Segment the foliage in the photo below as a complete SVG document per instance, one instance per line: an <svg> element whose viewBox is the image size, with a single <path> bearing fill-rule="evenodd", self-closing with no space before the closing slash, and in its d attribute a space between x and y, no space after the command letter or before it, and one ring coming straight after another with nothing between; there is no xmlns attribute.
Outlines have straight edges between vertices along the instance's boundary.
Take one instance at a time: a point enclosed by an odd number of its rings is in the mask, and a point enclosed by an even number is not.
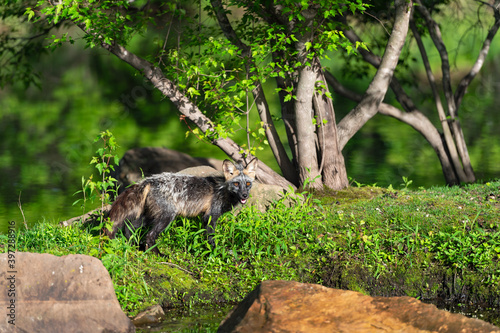
<svg viewBox="0 0 500 333"><path fill-rule="evenodd" d="M72 204L74 205L81 201L84 212L87 200L93 203L95 199L99 199L100 205L98 225L93 227L91 230L100 232L100 244L97 250L92 250L90 255L101 257L103 252L108 251L104 246L103 250L103 242L107 239L102 232L103 228L111 228L110 221L104 219L104 206L110 203L111 194L117 195L117 180L111 176L111 172L114 171L114 166L118 164L118 157L114 154L118 146L112 133L108 130L100 132L93 143L102 142L102 146L96 151L96 155L92 157L90 164L94 164L101 177L101 180L93 181L93 174L86 181L82 176L82 189L74 194L83 193L83 199L79 199ZM120 269L124 269L125 265L120 262ZM113 254L115 251L111 251Z"/></svg>
<svg viewBox="0 0 500 333"><path fill-rule="evenodd" d="M282 156L277 161L287 180L298 185L302 181L304 166L293 165L298 160L295 156L289 160L284 160L287 156L272 119L280 120L283 114L271 115L262 86L270 78L287 81L284 85L279 83L276 91L281 93L271 98L284 98L284 103L296 100L295 91L301 86L299 73L302 69L316 67L322 59L328 58L327 52L341 50L353 54L358 47L365 47L363 43L351 43L339 29L345 25L336 19L348 13L362 12L368 7L359 0L344 3L319 0L299 3L291 2L277 4L266 1L252 3L233 1L224 3L213 1L210 6L203 7L198 3L198 14L194 14L194 7L180 2L165 4L119 1L102 1L98 4L81 0L47 4L43 0L26 10L26 16L35 23L43 23L55 26L63 22L71 22L82 30L87 47L101 46L143 73L153 66L164 82L173 82L172 88L162 88L154 84L167 97L172 93L180 95L185 99L178 107L184 121L188 118L200 128L190 129L196 137L217 145L230 155L239 154L243 155L254 154L269 144L274 154ZM168 30L165 37L160 36L156 40L157 50L154 55L146 55L148 63L123 48L135 37L153 27L156 22L168 23ZM318 124L306 118L305 122L313 122L308 133L287 131L288 135L308 136L313 137L321 126L334 127L333 122L322 120ZM67 41L74 42L69 30L65 29L60 36L53 35L49 47L57 48ZM232 144L230 148L219 140L233 139L236 132L242 130L246 133L246 144ZM310 90L308 100L321 93L331 98L324 81ZM249 115L252 109L258 109L260 121L252 123ZM180 110L188 107L203 110L204 115ZM347 181L343 171L341 178L335 186L344 187ZM232 15L229 23L227 14L231 11L225 7L241 11L238 15ZM176 46L169 39L170 33L175 31L178 36ZM179 29L171 30L172 23L182 22ZM278 10L276 17L267 15L268 10ZM334 181L327 177L328 186L334 186ZM317 166L313 165L311 171L315 178ZM179 102L178 97L169 97L174 103ZM292 154L297 155L296 150L292 147ZM320 115L327 111L317 110Z"/></svg>
<svg viewBox="0 0 500 333"><path fill-rule="evenodd" d="M3 1L0 6L0 87L16 82L23 83L26 87L32 84L39 85L40 81L34 70L33 63L37 62L42 54L46 53L43 47L43 40L37 38L42 34L47 32L43 25L33 25L27 23L28 18L24 15L25 11L25 4L21 1Z"/></svg>
<svg viewBox="0 0 500 333"><path fill-rule="evenodd" d="M217 247L210 252L200 219L178 219L159 239L160 251L168 255L166 259L138 251L134 240L129 241L122 237L102 243L89 226L74 225L66 228L43 222L30 229L18 233L18 251L43 252L57 254L82 253L99 257L110 272L122 307L131 314L154 303L160 303L169 308L191 308L201 305L223 304L240 300L261 281L267 279L281 279L317 283L332 287L356 290L375 295L407 295L428 300L445 297L447 303L439 305L466 313L489 299L497 299L500 281L500 181L448 188L440 187L416 191L405 190L400 192L366 186L341 191L334 195L325 191L307 195L305 202L288 207L281 200L265 213L260 213L252 207L245 207L238 216L228 213L221 218L216 234ZM486 314L485 320L494 319Z"/></svg>
<svg viewBox="0 0 500 333"><path fill-rule="evenodd" d="M248 133L247 143L242 145L248 153L254 154L268 144L264 128L269 125L260 120L250 125L247 116L255 107L255 97L251 93L271 79L292 79L297 76L298 69L304 66L311 66L311 62L315 57L328 58L327 51L344 50L354 54L359 46L366 47L361 43L352 46L339 29L340 23L330 19L349 10L362 12L367 6L360 1L353 2L348 6L335 2L325 1L302 2L298 7L295 1L282 3L282 12L291 21L296 21L290 31L283 22L270 22L261 11L267 4L258 2L230 1L227 7L242 11L241 17L234 15L234 24L239 40L230 39L213 26L213 20L209 24L193 20L181 37L179 44L184 47L172 48L160 56L160 62L167 77L175 77L182 92L193 99L201 110L205 111L216 124L215 133L202 134L197 130L193 133L204 139L234 137L235 132L245 129ZM301 62L296 46L305 29L311 29L310 33L314 35L313 42L305 42L305 48L307 53L306 60ZM310 27L305 27L303 14L310 6L320 10ZM285 91L285 103L295 98L296 83L291 80L287 88L276 88L275 92ZM214 8L208 6L203 9L215 20ZM275 120L281 120L281 114L274 114ZM246 121L246 128L241 127ZM157 46L165 48L165 44Z"/></svg>

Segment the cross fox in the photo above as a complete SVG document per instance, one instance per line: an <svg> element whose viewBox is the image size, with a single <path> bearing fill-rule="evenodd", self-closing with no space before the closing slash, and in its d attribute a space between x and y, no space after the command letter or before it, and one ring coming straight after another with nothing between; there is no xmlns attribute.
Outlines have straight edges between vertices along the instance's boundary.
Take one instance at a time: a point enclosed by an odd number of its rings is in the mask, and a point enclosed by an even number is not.
<svg viewBox="0 0 500 333"><path fill-rule="evenodd" d="M144 226L151 228L145 235L145 245L146 249L154 246L157 238L177 216L190 217L198 216L203 214L203 221L207 228L208 240L213 248L214 244L213 236L218 218L238 203L245 204L254 180L258 161L255 157L245 167L240 164L235 164L228 160L223 161L223 169L224 177L200 177L188 175L169 173L164 173L151 176L131 186L118 196L110 209L109 217L113 224L111 231L107 230L108 238L114 238L118 230L122 230L127 219L135 229ZM132 234L128 227L124 231L127 238ZM155 246L152 251L158 255L162 255Z"/></svg>

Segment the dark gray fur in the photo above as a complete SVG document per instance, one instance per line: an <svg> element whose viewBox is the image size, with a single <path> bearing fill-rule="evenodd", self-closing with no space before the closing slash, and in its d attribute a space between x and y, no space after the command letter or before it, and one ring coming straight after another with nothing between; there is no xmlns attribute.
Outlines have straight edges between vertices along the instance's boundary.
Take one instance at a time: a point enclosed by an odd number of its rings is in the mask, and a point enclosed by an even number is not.
<svg viewBox="0 0 500 333"><path fill-rule="evenodd" d="M200 177L188 175L169 173L163 173L149 177L125 190L112 205L109 216L114 223L112 231L107 233L110 238L114 238L119 229L123 229L126 220L130 221L133 228L145 226L150 228L145 237L145 245L146 249L154 246L157 238L177 216L191 217L202 215L204 223L207 227L207 231L209 243L214 246L213 236L218 218L224 213L230 210L240 202L245 203L254 180L257 163L257 159L253 159L246 168L239 164L234 164L226 159L223 163L224 177ZM125 227L125 235L130 238L130 231ZM153 252L160 254L155 246Z"/></svg>

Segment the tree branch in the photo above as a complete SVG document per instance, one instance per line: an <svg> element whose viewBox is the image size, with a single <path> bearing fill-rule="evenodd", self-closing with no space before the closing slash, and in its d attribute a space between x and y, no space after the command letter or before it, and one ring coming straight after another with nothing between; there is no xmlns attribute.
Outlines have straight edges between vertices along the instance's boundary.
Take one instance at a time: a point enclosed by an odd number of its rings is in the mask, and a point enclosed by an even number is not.
<svg viewBox="0 0 500 333"><path fill-rule="evenodd" d="M469 85L481 69L485 61L486 57L488 53L493 39L498 31L500 27L500 16L499 7L500 1L496 0L494 5L485 4L491 7L494 12L494 17L495 19L494 23L489 30L475 63L474 64L468 74L463 77L458 86L455 92L454 97L457 109L461 104L463 98Z"/></svg>
<svg viewBox="0 0 500 333"><path fill-rule="evenodd" d="M214 126L210 119L203 114L196 105L189 100L185 95L183 95L171 81L165 77L161 70L148 61L145 60L130 52L120 45L112 45L103 43L102 47L139 71L165 96L170 99L182 114L195 123L201 131L209 136L214 132ZM259 162L259 167L257 171L257 177L263 183L279 185L286 188L291 185L294 187L291 183L287 181L262 162ZM234 160L238 162L242 162L242 158L240 151L243 149L230 138L218 138L212 140L212 143L221 149Z"/></svg>
<svg viewBox="0 0 500 333"><path fill-rule="evenodd" d="M448 184L460 184L459 180L455 176L454 169L449 159L440 134L429 119L421 112L416 109L411 112L404 112L393 106L382 102L379 107L379 113L400 120L400 121L409 125L422 135L429 143L436 152L440 161L444 175ZM364 97L346 88L329 72L325 72L325 76L329 84L331 85L335 92L354 101L361 101Z"/></svg>
<svg viewBox="0 0 500 333"><path fill-rule="evenodd" d="M424 19L427 25L432 40L440 56L441 60L442 78L443 90L447 103L447 107L449 116L450 128L456 143L457 150L462 162L463 167L460 167L460 161L453 161L457 168L457 172L462 181L467 182L471 182L475 180L475 178L464 137L457 114L457 107L451 85L451 80L449 59L445 44L444 44L439 26L434 20L427 8L423 5L421 0L416 0L419 5L415 7Z"/></svg>
<svg viewBox="0 0 500 333"><path fill-rule="evenodd" d="M423 44L421 36L417 28L413 19L410 22L410 28L416 41L419 51L421 55L424 66L429 84L435 101L439 117L441 122L446 122L446 116L441 100L436 83L434 75L431 68L430 64L424 44Z"/></svg>
<svg viewBox="0 0 500 333"><path fill-rule="evenodd" d="M456 118L456 107L451 85L451 79L449 59L447 50L442 38L441 31L438 24L435 21L428 10L423 4L421 0L416 0L417 5L415 7L425 20L429 32L432 40L440 56L441 60L442 80L443 90L448 106L449 113L452 119Z"/></svg>
<svg viewBox="0 0 500 333"><path fill-rule="evenodd" d="M234 45L240 49L243 53L245 57L250 57L251 48L241 41L234 30L227 16L220 0L212 0L210 1L216 15L217 20L222 31L227 39Z"/></svg>
<svg viewBox="0 0 500 333"><path fill-rule="evenodd" d="M256 80L254 82L255 87L252 92L260 119L264 124L265 133L272 151L279 166L285 178L294 183L297 183L295 170L288 156L274 125L266 98L260 81ZM228 19L220 0L211 0L212 7L214 8L219 25L227 39L234 45L239 48L250 63L252 62L251 57L251 48L241 41L237 35Z"/></svg>
<svg viewBox="0 0 500 333"><path fill-rule="evenodd" d="M390 83L407 35L410 16L412 5L412 1L400 0L395 1L396 8L395 23L394 22L392 33L387 44L386 50L376 74L369 86L363 98L357 106L342 119L338 125L339 141L339 147L341 151L345 145L354 134L372 117L378 112L378 108L386 93Z"/></svg>
<svg viewBox="0 0 500 333"><path fill-rule="evenodd" d="M411 98L407 95L398 79L394 76L391 81L390 85L391 89L394 93L396 98L400 104L406 112L411 112L416 109L416 107ZM374 67L378 69L381 62L381 58L370 51L360 47L359 51L365 61L370 64ZM345 36L354 44L357 42L362 42L361 38L356 34L354 30L351 29L343 31ZM347 25L345 18L343 22Z"/></svg>
<svg viewBox="0 0 500 333"><path fill-rule="evenodd" d="M433 96L443 132L444 138L453 164L460 180L465 180L466 176L463 170L455 143L441 100L427 54L425 47L422 41L421 36L413 20L410 20L410 27L417 43L421 55Z"/></svg>

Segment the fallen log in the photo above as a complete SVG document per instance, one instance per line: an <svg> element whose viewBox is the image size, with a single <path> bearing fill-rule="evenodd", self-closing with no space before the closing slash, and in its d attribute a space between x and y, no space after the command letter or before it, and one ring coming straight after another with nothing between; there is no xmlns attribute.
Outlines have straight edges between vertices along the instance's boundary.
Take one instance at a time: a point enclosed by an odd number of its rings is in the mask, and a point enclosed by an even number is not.
<svg viewBox="0 0 500 333"><path fill-rule="evenodd" d="M63 221L62 220L59 224L63 226L69 226L75 223L94 223L98 221L98 220L101 216L101 210L102 208L103 218L107 218L110 208L111 210L111 205L108 204L101 208L101 207L95 209L84 214L80 216L74 217L70 219Z"/></svg>

